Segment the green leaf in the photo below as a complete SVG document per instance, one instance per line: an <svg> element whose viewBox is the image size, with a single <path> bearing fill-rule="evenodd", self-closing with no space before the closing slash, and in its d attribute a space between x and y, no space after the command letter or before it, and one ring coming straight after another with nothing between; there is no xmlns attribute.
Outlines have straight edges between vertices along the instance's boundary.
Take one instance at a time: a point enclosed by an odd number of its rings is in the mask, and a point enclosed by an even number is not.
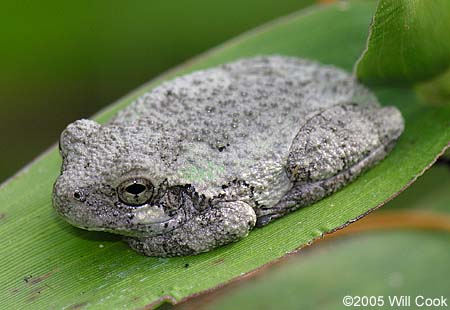
<svg viewBox="0 0 450 310"><path fill-rule="evenodd" d="M440 75L433 79L416 85L416 89L423 98L423 99L432 104L447 104L450 100L450 70L447 70L444 74Z"/></svg>
<svg viewBox="0 0 450 310"><path fill-rule="evenodd" d="M384 296L387 301L388 296L414 296L420 295L436 297L440 295L448 296L447 289L450 285L448 274L450 270L448 262L450 258L450 236L447 231L423 232L425 225L419 224L417 228L409 227L408 231L365 232L352 238L341 237L337 240L331 239L307 249L299 255L293 256L280 264L276 264L263 273L257 274L254 278L246 279L220 289L211 295L194 298L183 305L180 309L215 309L220 310L241 308L249 310L254 309L265 309L265 305L276 305L277 309L344 309L342 302L343 296ZM423 214L432 215L439 219L446 218L448 224L450 199L448 192L450 184L450 170L444 166L435 166L401 195L390 202L383 208L366 217L361 223L382 214L387 217L391 214ZM395 307L384 306L368 307L372 309L395 309ZM340 285L335 285L338 278Z"/></svg>
<svg viewBox="0 0 450 310"><path fill-rule="evenodd" d="M426 172L424 176L419 179L401 195L390 202L383 209L379 210L383 212L394 211L410 211L419 210L437 214L450 214L450 197L449 193L450 183L450 166L443 164L436 164L431 169Z"/></svg>
<svg viewBox="0 0 450 310"><path fill-rule="evenodd" d="M294 257L247 282L239 285L216 300L205 300L208 304L200 302L190 309L213 309L217 310L238 309L297 309L320 310L353 308L358 309L408 309L409 307L390 306L389 296L411 296L411 308L412 310L417 296L436 297L441 296L448 297L450 267L448 263L450 259L450 235L446 233L439 233L411 231L397 231L389 233L376 233L361 235L338 242L321 244L305 251L304 255ZM381 296L384 301L383 306L375 303L373 307L345 307L342 300L346 296Z"/></svg>
<svg viewBox="0 0 450 310"><path fill-rule="evenodd" d="M87 309L132 308L158 303L165 299L174 302L221 284L257 268L294 250L329 232L345 225L383 203L415 179L436 157L450 141L449 119L450 108L425 106L411 89L381 88L374 89L383 104L396 105L402 112L406 121L406 129L398 144L388 158L336 194L310 207L299 210L261 229L257 229L241 241L198 256L166 259L143 257L132 251L115 236L76 229L57 217L51 206L51 188L60 168L60 160L57 150L53 148L0 188L1 235L0 274L2 304L7 308L70 308L83 307ZM98 115L97 120L104 122L115 112L165 79L200 68L211 66L245 56L274 53L301 56L336 65L350 71L364 47L367 30L374 7L374 2L353 1L345 5L318 6L277 21L235 39L146 85L122 99ZM323 27L332 21L334 27Z"/></svg>
<svg viewBox="0 0 450 310"><path fill-rule="evenodd" d="M429 79L444 72L450 64L450 38L448 32L450 28L450 0L436 0L432 1L422 0L380 0L373 18L366 49L356 67L356 73L359 79L370 83L415 82Z"/></svg>

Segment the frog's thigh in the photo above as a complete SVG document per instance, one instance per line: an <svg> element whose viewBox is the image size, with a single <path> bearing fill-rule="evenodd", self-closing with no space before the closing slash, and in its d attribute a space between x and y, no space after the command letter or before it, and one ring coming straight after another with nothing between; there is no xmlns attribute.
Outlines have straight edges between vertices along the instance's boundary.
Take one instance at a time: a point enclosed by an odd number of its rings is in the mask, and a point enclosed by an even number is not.
<svg viewBox="0 0 450 310"><path fill-rule="evenodd" d="M288 173L294 185L290 192L279 202L274 206L268 209L258 210L258 219L257 226L262 226L279 217L300 207L309 205L332 193L357 177L360 173L380 160L388 153L403 130L403 122L400 112L394 107L381 108L374 106L363 106L349 103L333 107L311 118L301 129L296 136L291 146L287 166Z"/></svg>
<svg viewBox="0 0 450 310"><path fill-rule="evenodd" d="M288 171L293 181L302 181L313 182L333 177L342 171L350 168L371 155L371 153L381 148L386 154L393 143L399 136L404 128L400 113L393 107L383 108L371 107L354 104L343 104L329 109L311 118L299 132L292 143L288 160Z"/></svg>
<svg viewBox="0 0 450 310"><path fill-rule="evenodd" d="M230 201L228 202L220 202L201 213L194 216L187 221L180 227L172 231L162 235L143 238L128 238L127 241L132 248L145 255L165 257L169 256L192 255L208 251L225 244L236 241L246 236L250 230L254 227L256 220L256 216L253 210L248 204L238 201Z"/></svg>

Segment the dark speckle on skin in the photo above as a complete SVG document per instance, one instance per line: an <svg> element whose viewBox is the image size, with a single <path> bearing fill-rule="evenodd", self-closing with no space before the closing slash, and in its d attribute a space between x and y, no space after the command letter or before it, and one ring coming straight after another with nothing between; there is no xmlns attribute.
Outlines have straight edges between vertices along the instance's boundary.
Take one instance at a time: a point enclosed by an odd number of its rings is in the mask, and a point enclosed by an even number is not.
<svg viewBox="0 0 450 310"><path fill-rule="evenodd" d="M303 59L276 55L242 59L210 69L195 72L164 83L143 95L104 125L88 120L79 120L67 126L60 137L60 153L63 158L62 171L54 186L53 204L57 212L70 223L84 229L105 231L123 235L133 249L145 255L165 257L197 254L243 238L256 226L262 226L301 207L307 206L337 191L388 154L403 131L403 118L395 107L381 107L373 93L356 81L355 77L338 68Z"/></svg>

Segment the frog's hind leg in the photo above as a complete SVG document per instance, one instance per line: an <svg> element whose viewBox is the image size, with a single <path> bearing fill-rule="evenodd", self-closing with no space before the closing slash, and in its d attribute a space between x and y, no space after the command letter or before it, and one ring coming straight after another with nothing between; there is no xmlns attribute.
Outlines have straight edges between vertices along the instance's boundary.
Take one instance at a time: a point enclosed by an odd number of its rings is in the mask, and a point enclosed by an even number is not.
<svg viewBox="0 0 450 310"><path fill-rule="evenodd" d="M257 210L257 226L263 226L273 220L301 207L309 205L331 194L350 182L368 168L374 165L386 156L393 147L396 141L403 131L403 120L399 111L392 107L380 108L376 106L363 106L355 104L345 104L330 108L309 119L296 136L291 147L288 159L287 170L293 185L290 191L275 205L269 208Z"/></svg>

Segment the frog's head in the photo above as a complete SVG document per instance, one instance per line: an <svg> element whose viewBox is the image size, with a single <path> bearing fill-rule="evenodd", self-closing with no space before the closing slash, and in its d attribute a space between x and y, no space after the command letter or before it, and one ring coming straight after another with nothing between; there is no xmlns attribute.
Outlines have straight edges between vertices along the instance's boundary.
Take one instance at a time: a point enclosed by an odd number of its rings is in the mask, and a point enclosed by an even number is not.
<svg viewBox="0 0 450 310"><path fill-rule="evenodd" d="M55 183L53 193L53 204L58 213L74 226L90 230L99 230L132 236L147 236L159 234L175 228L183 223L188 213L193 211L192 190L186 186L176 185L169 186L166 181L167 163L163 162L165 144L163 140L145 131L145 127L102 126L92 120L79 120L69 125L63 132L60 139L60 152L63 159L61 173Z"/></svg>

